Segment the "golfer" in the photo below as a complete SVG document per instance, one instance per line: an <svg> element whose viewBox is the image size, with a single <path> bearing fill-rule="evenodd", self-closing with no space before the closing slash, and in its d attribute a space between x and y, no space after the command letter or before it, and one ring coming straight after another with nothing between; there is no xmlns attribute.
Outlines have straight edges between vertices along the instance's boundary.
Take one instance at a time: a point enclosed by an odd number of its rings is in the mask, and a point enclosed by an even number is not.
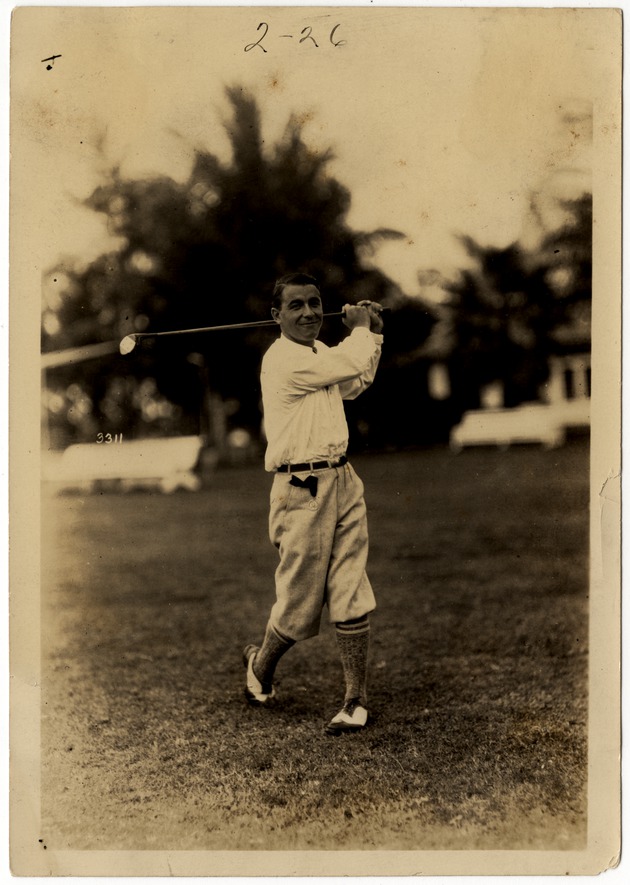
<svg viewBox="0 0 630 885"><path fill-rule="evenodd" d="M352 331L337 347L328 347L317 339L324 315L317 280L302 273L285 275L275 284L271 314L282 332L263 357L261 377L265 429L268 443L265 458L265 470L274 473L270 499L270 539L279 552L280 561L275 574L276 594L261 646L249 645L243 650L247 673L245 694L250 704L265 705L274 696L273 679L278 660L297 642L319 634L322 609L327 606L330 620L334 625L345 681L345 699L341 710L325 727L330 734L362 730L368 719L367 696L367 671L369 636L369 614L377 605L366 572L368 537L363 484L346 458L348 431L342 400L355 398L372 383L380 359L383 325L378 304L365 301L344 307L344 324Z"/></svg>

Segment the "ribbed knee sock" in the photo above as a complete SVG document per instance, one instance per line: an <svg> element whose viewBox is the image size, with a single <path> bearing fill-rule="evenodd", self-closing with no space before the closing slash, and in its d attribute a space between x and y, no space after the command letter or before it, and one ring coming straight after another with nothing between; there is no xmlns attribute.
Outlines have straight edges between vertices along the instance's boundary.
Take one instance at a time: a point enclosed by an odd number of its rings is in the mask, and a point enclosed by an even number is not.
<svg viewBox="0 0 630 885"><path fill-rule="evenodd" d="M262 646L256 654L253 665L254 674L263 685L271 686L277 663L284 654L294 645L295 641L283 636L268 622Z"/></svg>
<svg viewBox="0 0 630 885"><path fill-rule="evenodd" d="M369 644L369 619L366 615L360 618L335 624L336 637L344 674L345 684L345 702L354 698L359 698L362 704L367 705L367 668Z"/></svg>

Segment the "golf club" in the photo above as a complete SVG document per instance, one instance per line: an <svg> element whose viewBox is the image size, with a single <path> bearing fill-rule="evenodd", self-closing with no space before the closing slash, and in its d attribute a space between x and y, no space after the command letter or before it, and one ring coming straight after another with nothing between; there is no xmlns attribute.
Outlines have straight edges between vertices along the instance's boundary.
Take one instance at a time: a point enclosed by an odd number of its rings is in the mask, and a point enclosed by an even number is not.
<svg viewBox="0 0 630 885"><path fill-rule="evenodd" d="M152 339L161 337L190 334L239 329L257 328L268 326L278 326L274 319L256 321L212 326L188 329L164 331L160 332L132 333L123 338L120 343L120 354L126 355L132 352L138 343L144 339ZM323 318L344 316L344 311L323 314ZM383 312L388 310L384 307Z"/></svg>

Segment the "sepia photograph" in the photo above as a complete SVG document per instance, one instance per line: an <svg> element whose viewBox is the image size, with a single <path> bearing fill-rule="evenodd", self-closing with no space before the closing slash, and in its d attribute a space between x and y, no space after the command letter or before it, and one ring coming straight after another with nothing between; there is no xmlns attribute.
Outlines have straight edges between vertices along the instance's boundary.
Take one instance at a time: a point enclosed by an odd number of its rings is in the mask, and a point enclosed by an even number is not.
<svg viewBox="0 0 630 885"><path fill-rule="evenodd" d="M11 869L18 876L161 876L594 875L618 865L620 850L620 762L621 10L610 8L348 6L17 7L11 17L10 337L11 613Z"/></svg>

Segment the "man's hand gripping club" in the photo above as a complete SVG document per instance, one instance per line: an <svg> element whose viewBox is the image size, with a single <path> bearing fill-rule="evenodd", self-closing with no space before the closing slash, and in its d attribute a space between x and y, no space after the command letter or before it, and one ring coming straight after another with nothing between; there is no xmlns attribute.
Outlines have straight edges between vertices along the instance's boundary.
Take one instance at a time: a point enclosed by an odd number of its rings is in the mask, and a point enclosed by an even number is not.
<svg viewBox="0 0 630 885"><path fill-rule="evenodd" d="M381 315L383 308L379 303L365 300L355 305L345 304L343 310L343 323L351 330L358 327L364 327L377 334L382 332L383 328L383 321Z"/></svg>

